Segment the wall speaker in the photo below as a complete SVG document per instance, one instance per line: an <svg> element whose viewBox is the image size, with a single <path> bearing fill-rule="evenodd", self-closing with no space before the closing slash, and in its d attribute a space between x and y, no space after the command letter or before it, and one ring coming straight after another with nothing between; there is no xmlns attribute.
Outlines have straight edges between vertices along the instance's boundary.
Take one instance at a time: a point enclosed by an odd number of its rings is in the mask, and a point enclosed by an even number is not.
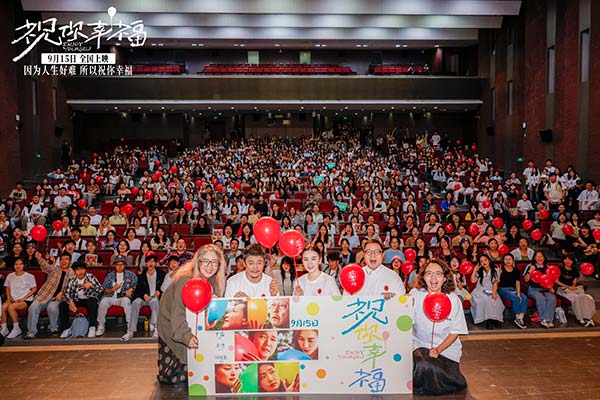
<svg viewBox="0 0 600 400"><path fill-rule="evenodd" d="M544 129L539 131L540 137L542 141L548 143L548 142L552 142L553 138L553 133L552 129Z"/></svg>
<svg viewBox="0 0 600 400"><path fill-rule="evenodd" d="M490 136L494 136L495 132L495 128L492 126L488 126L486 129L486 133Z"/></svg>

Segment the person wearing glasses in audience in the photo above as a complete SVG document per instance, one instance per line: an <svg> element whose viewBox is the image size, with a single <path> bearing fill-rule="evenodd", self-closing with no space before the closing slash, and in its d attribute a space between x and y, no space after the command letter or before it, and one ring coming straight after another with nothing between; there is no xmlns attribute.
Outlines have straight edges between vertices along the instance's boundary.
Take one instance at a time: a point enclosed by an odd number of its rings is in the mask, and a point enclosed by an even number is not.
<svg viewBox="0 0 600 400"><path fill-rule="evenodd" d="M362 270L365 272L365 281L363 287L354 295L361 296L369 295L374 296L379 296L383 295L386 299L399 295L405 294L405 287L400 276L383 264L383 246L379 241L373 240L365 243L363 249L365 265Z"/></svg>

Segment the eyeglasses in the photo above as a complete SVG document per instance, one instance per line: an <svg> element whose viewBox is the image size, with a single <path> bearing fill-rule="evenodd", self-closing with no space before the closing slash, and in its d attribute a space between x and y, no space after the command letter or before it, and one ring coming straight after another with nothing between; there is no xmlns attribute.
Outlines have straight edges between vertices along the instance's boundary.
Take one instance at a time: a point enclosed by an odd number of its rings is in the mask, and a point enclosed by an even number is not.
<svg viewBox="0 0 600 400"><path fill-rule="evenodd" d="M375 255L380 256L383 252L380 250L366 250L365 253L367 255Z"/></svg>
<svg viewBox="0 0 600 400"><path fill-rule="evenodd" d="M209 264L214 267L217 267L219 264L219 260L217 259L209 260L211 259L201 259L200 261L202 266L208 266Z"/></svg>
<svg viewBox="0 0 600 400"><path fill-rule="evenodd" d="M439 271L426 271L424 274L424 276L429 277L434 277L432 276L438 277L438 278L443 276L444 274L443 272Z"/></svg>

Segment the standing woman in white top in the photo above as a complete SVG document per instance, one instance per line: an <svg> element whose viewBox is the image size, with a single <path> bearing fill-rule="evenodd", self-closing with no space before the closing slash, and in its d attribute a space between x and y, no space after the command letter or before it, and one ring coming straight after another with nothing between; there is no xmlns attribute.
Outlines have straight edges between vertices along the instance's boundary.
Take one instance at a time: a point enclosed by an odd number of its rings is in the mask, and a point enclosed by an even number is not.
<svg viewBox="0 0 600 400"><path fill-rule="evenodd" d="M411 291L414 302L415 317L413 327L413 395L444 395L458 392L466 389L467 385L466 381L460 370L460 359L462 355L462 347L459 336L468 332L461 301L457 295L453 293L455 286L451 270L444 261L437 259L431 259L422 272L417 276L418 288ZM451 304L451 312L447 319L434 323L425 314L423 310L423 301L429 293L445 293L449 297ZM432 332L434 333L432 342Z"/></svg>
<svg viewBox="0 0 600 400"><path fill-rule="evenodd" d="M340 295L340 292L335 279L328 274L323 273L320 268L321 260L320 252L315 248L309 246L302 254L302 264L307 273L296 280L296 284L294 294L300 296L323 296Z"/></svg>

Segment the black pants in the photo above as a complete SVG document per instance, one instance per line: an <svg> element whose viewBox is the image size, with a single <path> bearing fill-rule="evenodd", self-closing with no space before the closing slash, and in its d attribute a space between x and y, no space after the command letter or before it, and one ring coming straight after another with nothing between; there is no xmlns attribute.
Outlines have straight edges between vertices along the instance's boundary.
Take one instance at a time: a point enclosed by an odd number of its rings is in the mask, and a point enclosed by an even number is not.
<svg viewBox="0 0 600 400"><path fill-rule="evenodd" d="M427 396L444 395L458 392L466 389L467 385L466 381L460 370L459 363L440 355L436 358L429 357L429 349L423 348L419 348L413 351L413 394L419 396Z"/></svg>
<svg viewBox="0 0 600 400"><path fill-rule="evenodd" d="M90 298L82 300L76 300L74 304L78 307L85 307L87 311L87 317L90 327L94 327L97 326L98 300L94 298ZM70 328L70 317L69 302L64 301L59 304L59 317L60 329L63 330Z"/></svg>

